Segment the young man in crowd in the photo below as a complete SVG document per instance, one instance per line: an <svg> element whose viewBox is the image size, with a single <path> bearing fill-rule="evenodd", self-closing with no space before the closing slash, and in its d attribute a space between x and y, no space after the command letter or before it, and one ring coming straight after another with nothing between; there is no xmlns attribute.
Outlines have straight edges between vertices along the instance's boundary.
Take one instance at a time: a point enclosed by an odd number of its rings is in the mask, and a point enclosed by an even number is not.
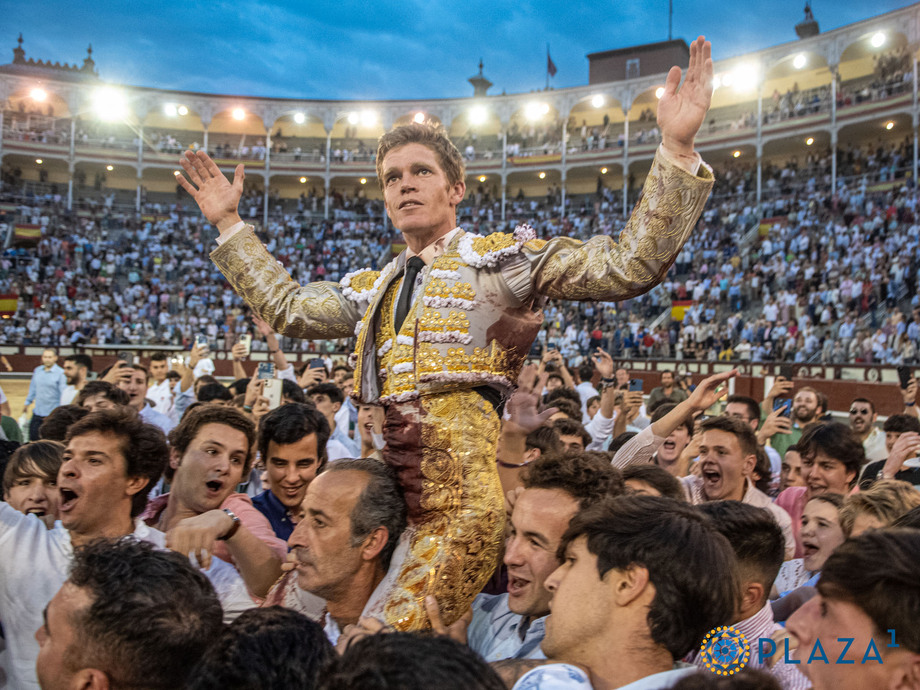
<svg viewBox="0 0 920 690"><path fill-rule="evenodd" d="M40 440L28 443L14 451L7 464L2 476L2 495L5 502L18 511L45 519L46 524L51 525L59 516L60 496L57 487L58 474L62 461L64 445L53 441Z"/></svg>
<svg viewBox="0 0 920 690"><path fill-rule="evenodd" d="M500 595L480 594L474 602L472 620L464 641L488 662L506 659L545 658L540 648L544 633L545 620L550 611L551 593L544 587L545 579L562 564L557 555L562 537L576 513L610 496L619 495L623 489L619 473L609 463L586 454L573 454L564 456L543 456L528 467L523 474L523 490L514 502L503 560L508 572L508 591Z"/></svg>
<svg viewBox="0 0 920 690"><path fill-rule="evenodd" d="M174 402L174 387L168 376L170 368L168 354L164 352L157 352L150 356L149 369L151 380L145 397L150 400L155 411L171 419L174 423L178 423Z"/></svg>
<svg viewBox="0 0 920 690"><path fill-rule="evenodd" d="M131 366L130 376L120 381L117 385L128 394L130 406L137 411L142 420L160 428L167 434L175 427L175 422L164 414L156 411L147 399L149 372L143 365L136 364Z"/></svg>
<svg viewBox="0 0 920 690"><path fill-rule="evenodd" d="M141 517L147 524L166 533L167 546L184 554L193 553L205 568L210 564L212 555L235 566L249 590L255 597L264 597L281 573L281 564L288 554L284 542L276 537L266 517L254 507L248 496L236 492L236 487L248 473L252 462L255 429L251 421L237 410L223 406L203 404L189 411L170 435L170 458L164 473L170 484L170 491L150 501Z"/></svg>
<svg viewBox="0 0 920 690"><path fill-rule="evenodd" d="M329 436L329 427L325 417L313 407L300 403L289 403L272 410L260 420L258 438L259 452L265 467L269 488L253 498L252 503L269 521L277 537L286 543L301 517L301 505L309 485L326 463L326 446Z"/></svg>
<svg viewBox="0 0 920 690"><path fill-rule="evenodd" d="M845 542L834 551L824 564L817 586L818 594L797 610L787 621L787 631L799 642L795 657L816 690L864 690L868 688L916 690L920 687L920 627L916 624L920 613L920 580L917 576L917 565L920 561L920 530L887 528L871 531ZM811 657L820 652L830 663Z"/></svg>
<svg viewBox="0 0 920 690"><path fill-rule="evenodd" d="M43 622L34 634L39 646L36 668L39 685L44 690L131 688L183 688L188 673L222 628L221 604L210 581L182 555L154 548L153 544L127 539L104 539L94 541L75 550L69 576L44 609Z"/></svg>
<svg viewBox="0 0 920 690"><path fill-rule="evenodd" d="M764 401L762 409L766 416L759 434L760 443L764 444L769 440L771 446L782 456L790 445L797 444L801 437L805 428L811 424L818 422L827 411L827 397L811 387L803 387L796 391L792 400L781 409L773 410L774 402L777 398L787 398L794 390L794 382L778 376Z"/></svg>
<svg viewBox="0 0 920 690"><path fill-rule="evenodd" d="M340 388L332 383L321 383L310 387L307 392L319 412L325 416L331 431L329 439L334 444L329 449L329 460L336 460L343 457L352 458L360 457L360 445L355 440L348 436L348 427L336 424L336 416L344 403L344 395ZM342 448L346 454L342 455Z"/></svg>
<svg viewBox="0 0 920 690"><path fill-rule="evenodd" d="M516 690L613 690L617 688L665 688L696 669L692 666L678 667L674 665L699 644L708 631L731 620L738 600L738 582L734 554L726 539L693 507L664 498L647 496L622 496L602 502L576 515L563 537L558 556L564 563L546 579L546 586L553 594L542 650L554 663L529 670L514 686Z"/></svg>
<svg viewBox="0 0 920 690"><path fill-rule="evenodd" d="M885 459L889 456L886 447L886 439L884 431L876 426L877 416L874 405L869 399L859 397L851 401L849 411L850 427L859 438L864 446L867 462L872 462Z"/></svg>
<svg viewBox="0 0 920 690"><path fill-rule="evenodd" d="M113 409L117 407L129 407L130 398L125 391L113 384L105 381L98 380L87 383L77 396L74 403L93 412Z"/></svg>
<svg viewBox="0 0 920 690"><path fill-rule="evenodd" d="M732 395L727 398L724 413L728 416L735 417L748 424L756 434L760 426L761 420L761 407L754 399L747 396ZM782 470L782 459L778 452L770 446L762 444L758 437L758 443L761 449L766 453L770 463L770 468L772 475L772 484L777 487Z"/></svg>
<svg viewBox="0 0 920 690"><path fill-rule="evenodd" d="M384 412L382 406L367 403L359 405L356 430L361 440L361 446L360 457L382 460Z"/></svg>
<svg viewBox="0 0 920 690"><path fill-rule="evenodd" d="M64 372L66 386L61 394L60 405L64 405L71 404L77 395L87 383L88 376L92 368L92 360L87 354L69 354L64 360L63 372Z"/></svg>
<svg viewBox="0 0 920 690"><path fill-rule="evenodd" d="M665 403L679 403L687 399L688 395L683 389L675 386L674 371L667 370L661 372L661 385L652 389L646 406L651 414L658 406Z"/></svg>
<svg viewBox="0 0 920 690"><path fill-rule="evenodd" d="M863 467L860 479L860 489L867 489L878 479L895 479L908 482L920 489L920 463L917 458L920 453L920 419L908 414L888 416L883 426L887 455L886 459L868 463Z"/></svg>
<svg viewBox="0 0 920 690"><path fill-rule="evenodd" d="M51 348L46 348L42 353L41 359L42 363L34 369L23 409L23 414L27 414L30 406L34 401L34 407L29 428L29 439L39 439L39 428L43 420L53 409L59 405L65 387L64 370L56 363L58 358L57 352Z"/></svg>

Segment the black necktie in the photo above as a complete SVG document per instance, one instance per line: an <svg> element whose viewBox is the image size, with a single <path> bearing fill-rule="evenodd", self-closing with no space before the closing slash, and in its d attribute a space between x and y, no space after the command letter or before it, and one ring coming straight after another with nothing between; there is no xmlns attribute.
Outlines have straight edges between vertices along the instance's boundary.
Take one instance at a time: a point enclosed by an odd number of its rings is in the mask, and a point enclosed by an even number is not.
<svg viewBox="0 0 920 690"><path fill-rule="evenodd" d="M407 261L403 282L396 306L394 327L396 332L399 332L408 313L415 287L416 278L419 272L425 265L423 261L418 257L414 256Z"/></svg>

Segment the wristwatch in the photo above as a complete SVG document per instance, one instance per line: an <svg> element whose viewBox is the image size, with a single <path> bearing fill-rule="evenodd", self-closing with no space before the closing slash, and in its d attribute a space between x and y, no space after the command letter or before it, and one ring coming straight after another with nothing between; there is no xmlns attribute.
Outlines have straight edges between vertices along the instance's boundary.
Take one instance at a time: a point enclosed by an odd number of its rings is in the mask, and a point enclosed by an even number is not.
<svg viewBox="0 0 920 690"><path fill-rule="evenodd" d="M218 537L218 540L226 541L232 538L240 528L241 523L239 517L229 509L223 508L222 510L229 516L232 521L232 526L226 533Z"/></svg>

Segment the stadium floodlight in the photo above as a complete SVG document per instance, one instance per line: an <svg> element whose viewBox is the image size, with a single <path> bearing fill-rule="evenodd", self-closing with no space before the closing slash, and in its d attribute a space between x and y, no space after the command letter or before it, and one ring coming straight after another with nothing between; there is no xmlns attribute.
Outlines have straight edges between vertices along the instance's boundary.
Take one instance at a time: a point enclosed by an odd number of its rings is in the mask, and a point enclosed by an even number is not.
<svg viewBox="0 0 920 690"><path fill-rule="evenodd" d="M483 106L473 106L469 112L469 119L472 125L481 125L485 123L488 118L488 110Z"/></svg>
<svg viewBox="0 0 920 690"><path fill-rule="evenodd" d="M815 139L812 137L808 137L805 141L806 146L812 146L814 143Z"/></svg>
<svg viewBox="0 0 920 690"><path fill-rule="evenodd" d="M47 92L41 88L37 87L32 89L31 88L29 95L32 100L38 102L44 102L47 98Z"/></svg>
<svg viewBox="0 0 920 690"><path fill-rule="evenodd" d="M726 86L731 86L738 92L750 91L756 88L759 80L759 71L756 65L748 63L737 66L730 74L723 77L722 83Z"/></svg>
<svg viewBox="0 0 920 690"><path fill-rule="evenodd" d="M164 114L169 117L176 117L178 114L178 110L176 104L168 103L164 105Z"/></svg>
<svg viewBox="0 0 920 690"><path fill-rule="evenodd" d="M603 95L597 94L591 98L591 103L594 108L601 108L605 103L605 99Z"/></svg>
<svg viewBox="0 0 920 690"><path fill-rule="evenodd" d="M183 105L180 105L177 110L178 114L181 116L186 116L189 112L187 107Z"/></svg>
<svg viewBox="0 0 920 690"><path fill-rule="evenodd" d="M424 113L420 111L414 114L413 121L416 123L420 124L424 123L426 118Z"/></svg>
<svg viewBox="0 0 920 690"><path fill-rule="evenodd" d="M886 33L879 31L872 35L870 40L871 44L874 48L878 48L882 46L886 41Z"/></svg>
<svg viewBox="0 0 920 690"><path fill-rule="evenodd" d="M541 171L538 176L540 180L545 179L546 175L546 173Z"/></svg>
<svg viewBox="0 0 920 690"><path fill-rule="evenodd" d="M658 87L655 92L655 97L660 100L663 95L665 91L664 87Z"/></svg>
<svg viewBox="0 0 920 690"><path fill-rule="evenodd" d="M299 125L304 123L305 121L305 115L301 112L297 112L293 115L293 119L295 123Z"/></svg>
<svg viewBox="0 0 920 690"><path fill-rule="evenodd" d="M549 105L545 103L535 102L530 102L525 107L525 117L529 120L534 121L539 119L549 112Z"/></svg>
<svg viewBox="0 0 920 690"><path fill-rule="evenodd" d="M721 87L723 85L722 76L720 75L715 75L713 79L712 86L714 91Z"/></svg>
<svg viewBox="0 0 920 690"><path fill-rule="evenodd" d="M96 90L93 99L93 108L99 118L105 121L112 121L124 119L128 113L127 103L123 93L110 87L103 87Z"/></svg>
<svg viewBox="0 0 920 690"><path fill-rule="evenodd" d="M232 116L234 120L241 121L245 119L246 115L246 111L242 108L237 107L232 110Z"/></svg>
<svg viewBox="0 0 920 690"><path fill-rule="evenodd" d="M347 116L347 120L350 125L357 125L359 121L359 113L353 112Z"/></svg>
<svg viewBox="0 0 920 690"><path fill-rule="evenodd" d="M793 67L798 70L802 69L806 65L807 61L806 55L803 53L799 53L793 60Z"/></svg>
<svg viewBox="0 0 920 690"><path fill-rule="evenodd" d="M360 120L361 118L361 124L366 127L371 127L375 125L377 121L377 116L375 112L370 110L366 110L361 113Z"/></svg>

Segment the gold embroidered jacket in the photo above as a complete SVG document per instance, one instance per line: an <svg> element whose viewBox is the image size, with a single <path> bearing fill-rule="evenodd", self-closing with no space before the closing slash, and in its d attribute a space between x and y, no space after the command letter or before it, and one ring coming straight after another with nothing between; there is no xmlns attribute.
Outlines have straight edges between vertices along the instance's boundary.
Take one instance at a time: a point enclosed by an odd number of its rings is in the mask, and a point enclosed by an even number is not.
<svg viewBox="0 0 920 690"><path fill-rule="evenodd" d="M504 394L511 388L543 321L542 306L546 299L618 301L644 293L662 280L700 216L713 184L712 174L704 165L695 177L657 154L645 183L642 196L617 242L604 235L584 241L561 237L545 241L536 239L532 230L523 225L512 233L494 233L485 237L458 231L444 252L420 273L422 285L399 333L393 330L393 306L406 261L405 251L378 272L367 269L348 274L340 281L298 285L264 247L250 228L240 231L212 252L211 258L248 305L278 332L291 337L318 339L357 336L354 396L362 402L405 400L421 394L491 385Z"/></svg>

